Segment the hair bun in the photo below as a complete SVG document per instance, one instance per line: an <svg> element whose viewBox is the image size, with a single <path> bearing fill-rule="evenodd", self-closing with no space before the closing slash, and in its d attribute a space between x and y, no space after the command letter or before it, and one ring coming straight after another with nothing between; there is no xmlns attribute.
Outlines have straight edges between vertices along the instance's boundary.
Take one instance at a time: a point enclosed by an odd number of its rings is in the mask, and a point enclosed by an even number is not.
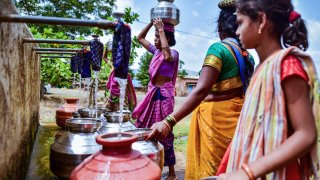
<svg viewBox="0 0 320 180"><path fill-rule="evenodd" d="M220 9L233 8L237 5L234 4L236 3L235 0L221 0L218 5L218 6Z"/></svg>

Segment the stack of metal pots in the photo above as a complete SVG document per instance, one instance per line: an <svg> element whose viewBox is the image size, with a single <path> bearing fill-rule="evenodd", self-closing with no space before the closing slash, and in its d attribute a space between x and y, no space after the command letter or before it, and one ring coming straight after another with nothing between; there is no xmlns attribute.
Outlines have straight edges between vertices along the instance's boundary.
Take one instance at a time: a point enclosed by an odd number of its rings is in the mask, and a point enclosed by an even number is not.
<svg viewBox="0 0 320 180"><path fill-rule="evenodd" d="M73 117L76 118L94 118L98 117L103 113L107 112L107 109L105 108L83 108L79 109L75 112L73 113Z"/></svg>
<svg viewBox="0 0 320 180"><path fill-rule="evenodd" d="M97 144L95 139L98 134L97 130L102 124L101 120L92 118L74 118L66 120L66 125L67 131L61 136L51 145L50 150L50 169L54 174L60 178L64 179L69 177L73 169L85 159L102 148L103 147Z"/></svg>
<svg viewBox="0 0 320 180"><path fill-rule="evenodd" d="M180 12L178 8L173 4L174 0L158 0L159 4L158 2L157 6L151 9L151 20L153 20L159 17L161 18L164 23L169 23L176 26L177 25L180 23Z"/></svg>
<svg viewBox="0 0 320 180"><path fill-rule="evenodd" d="M104 116L99 118L104 120L103 124L99 130L99 131L101 134L110 133L119 132L119 125L121 116L119 111L115 111L117 112L106 112L102 114ZM136 129L135 125L130 121L131 119L131 112L128 110L124 110L122 113L122 117L121 132L127 131L129 130Z"/></svg>

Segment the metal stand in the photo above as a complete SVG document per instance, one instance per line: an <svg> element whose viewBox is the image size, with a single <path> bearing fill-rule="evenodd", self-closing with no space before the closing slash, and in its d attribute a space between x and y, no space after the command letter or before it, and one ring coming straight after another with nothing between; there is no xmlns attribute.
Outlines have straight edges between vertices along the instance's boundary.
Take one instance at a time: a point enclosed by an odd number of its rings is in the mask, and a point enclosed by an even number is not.
<svg viewBox="0 0 320 180"><path fill-rule="evenodd" d="M62 25L79 26L96 27L104 29L114 28L113 22L106 20L86 20L71 18L50 17L42 16L23 16L15 14L10 14L8 15L1 15L0 18L0 22L6 22L27 23L47 24L56 25Z"/></svg>
<svg viewBox="0 0 320 180"><path fill-rule="evenodd" d="M50 51L61 52L59 51L66 52L78 52L82 50L83 49L73 49L59 48L43 48L33 47L33 49L31 50L36 51Z"/></svg>

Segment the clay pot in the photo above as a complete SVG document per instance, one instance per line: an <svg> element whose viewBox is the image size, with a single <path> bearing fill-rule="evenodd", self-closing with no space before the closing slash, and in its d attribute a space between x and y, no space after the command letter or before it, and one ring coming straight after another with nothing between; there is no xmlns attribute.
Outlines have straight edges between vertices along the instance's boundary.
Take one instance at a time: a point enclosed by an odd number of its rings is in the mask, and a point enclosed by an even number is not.
<svg viewBox="0 0 320 180"><path fill-rule="evenodd" d="M143 180L141 179L152 180L160 180L161 176L161 172L159 167L151 160L142 154L138 151L132 149L131 146L138 138L135 134L129 133L121 132L123 133L110 133L102 135L97 136L96 139L97 143L103 146L102 150L90 156L73 170L70 179L73 180L103 179L136 179ZM121 136L119 139L119 134Z"/></svg>
<svg viewBox="0 0 320 180"><path fill-rule="evenodd" d="M77 98L65 98L65 103L60 107L56 110L56 124L62 128L64 129L65 127L65 121L73 117L73 112L78 111L76 110L80 107L77 104L79 99Z"/></svg>

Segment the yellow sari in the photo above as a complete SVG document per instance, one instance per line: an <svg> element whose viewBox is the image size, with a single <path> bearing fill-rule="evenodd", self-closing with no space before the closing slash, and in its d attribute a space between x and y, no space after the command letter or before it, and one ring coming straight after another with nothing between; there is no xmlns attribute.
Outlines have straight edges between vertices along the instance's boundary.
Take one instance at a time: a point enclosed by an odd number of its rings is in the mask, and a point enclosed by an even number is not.
<svg viewBox="0 0 320 180"><path fill-rule="evenodd" d="M233 136L244 100L243 98L237 97L232 99L223 101L213 102L203 102L193 111L188 137L186 170L185 179L189 180L199 179L203 177L211 176L215 175L224 154Z"/></svg>
<svg viewBox="0 0 320 180"><path fill-rule="evenodd" d="M215 175L225 152L230 143L235 131L238 120L244 101L244 96L221 101L202 102L194 111L193 113L188 136L187 155L185 178L192 180ZM212 86L212 92L221 92L241 87L244 87L239 74L239 66L235 55L230 47L220 42L212 44L207 53L203 66L210 66L216 69L220 72L217 82Z"/></svg>

